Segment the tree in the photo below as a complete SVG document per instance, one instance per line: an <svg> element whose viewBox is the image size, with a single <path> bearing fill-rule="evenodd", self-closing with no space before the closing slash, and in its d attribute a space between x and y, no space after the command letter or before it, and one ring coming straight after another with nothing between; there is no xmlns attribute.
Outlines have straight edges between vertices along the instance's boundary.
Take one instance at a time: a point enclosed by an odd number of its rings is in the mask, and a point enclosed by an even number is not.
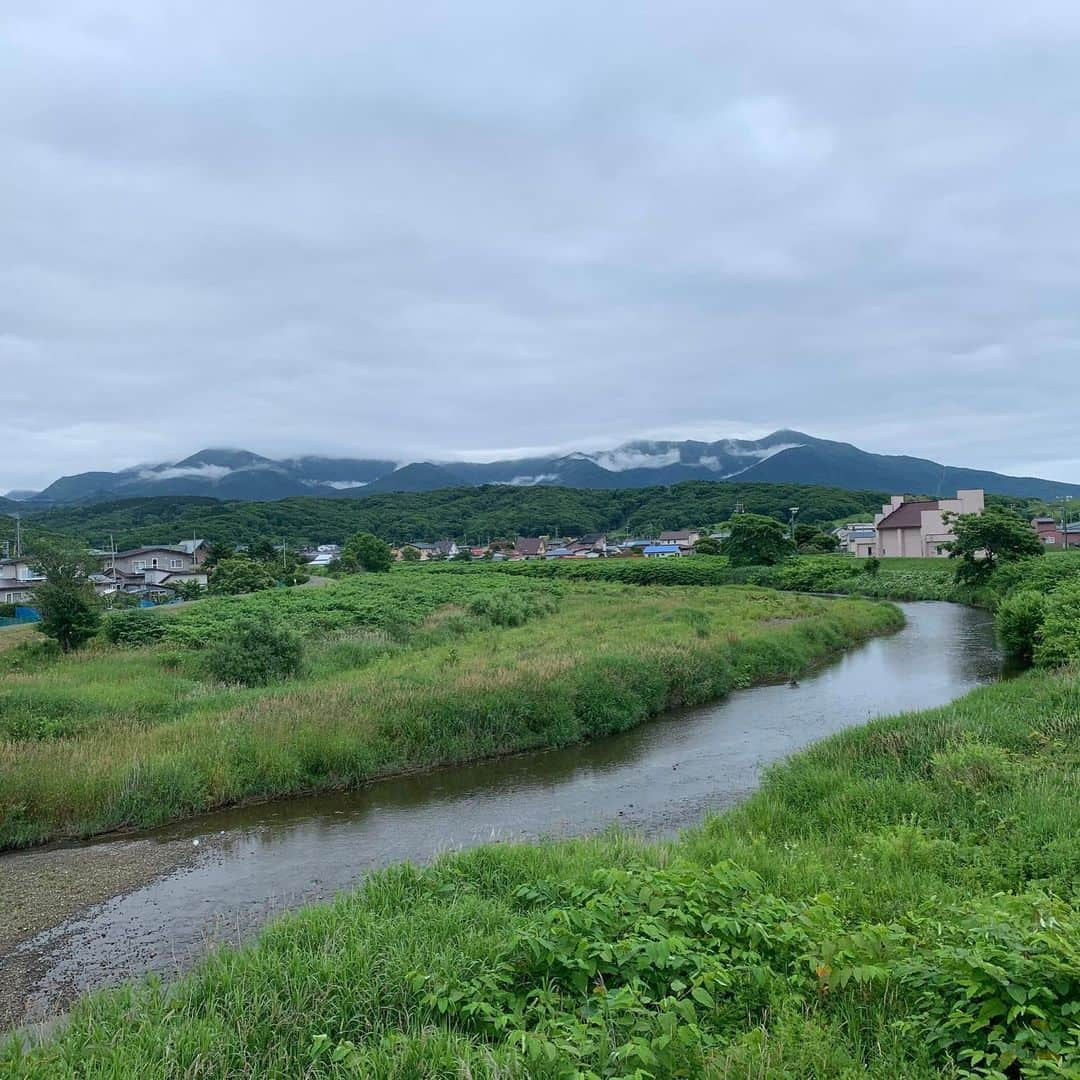
<svg viewBox="0 0 1080 1080"><path fill-rule="evenodd" d="M793 547L787 535L788 531L784 524L773 518L751 513L741 513L732 518L728 525L729 535L722 545L722 552L729 557L733 566L773 565L792 555Z"/></svg>
<svg viewBox="0 0 1080 1080"><path fill-rule="evenodd" d="M101 605L89 576L98 569L96 561L88 551L57 548L41 550L34 561L35 572L45 575L46 580L34 588L32 595L33 602L42 617L37 629L58 642L63 652L67 653L78 649L96 633L101 619Z"/></svg>
<svg viewBox="0 0 1080 1080"><path fill-rule="evenodd" d="M693 548L695 554L712 555L719 555L721 552L721 546L720 542L709 536L703 536L694 543Z"/></svg>
<svg viewBox="0 0 1080 1080"><path fill-rule="evenodd" d="M471 561L472 556L469 547L461 547L452 557L451 561L457 561L464 562Z"/></svg>
<svg viewBox="0 0 1080 1080"><path fill-rule="evenodd" d="M202 597L207 589L197 581L191 580L178 582L175 588L176 594L181 600L188 601L196 600Z"/></svg>
<svg viewBox="0 0 1080 1080"><path fill-rule="evenodd" d="M403 561L408 562L416 562L421 560L420 552L417 548L411 545L407 545L401 549L401 556Z"/></svg>
<svg viewBox="0 0 1080 1080"><path fill-rule="evenodd" d="M1025 519L1013 509L998 505L990 505L980 514L944 514L945 522L952 527L955 539L947 545L950 558L959 560L956 570L956 580L976 584L985 582L1000 563L1028 557L1041 556L1044 552L1043 544Z"/></svg>
<svg viewBox="0 0 1080 1080"><path fill-rule="evenodd" d="M807 554L823 554L836 552L838 544L837 538L833 533L824 531L815 525L804 523L798 523L795 527L795 540L799 552Z"/></svg>
<svg viewBox="0 0 1080 1080"><path fill-rule="evenodd" d="M275 548L269 539L264 537L257 540L248 547L248 555L256 561L267 562L271 561L281 554Z"/></svg>
<svg viewBox="0 0 1080 1080"><path fill-rule="evenodd" d="M354 535L343 547L340 560L344 569L353 572L360 570L371 572L388 572L393 564L393 555L389 545L372 534L367 532Z"/></svg>
<svg viewBox="0 0 1080 1080"><path fill-rule="evenodd" d="M257 562L244 555L234 555L216 564L209 577L209 592L218 595L234 595L258 591L273 587L277 582L265 564Z"/></svg>
<svg viewBox="0 0 1080 1080"><path fill-rule="evenodd" d="M206 557L201 567L208 572L212 569L220 562L226 559L232 558L235 554L235 547L232 543L218 542L214 542L209 545Z"/></svg>

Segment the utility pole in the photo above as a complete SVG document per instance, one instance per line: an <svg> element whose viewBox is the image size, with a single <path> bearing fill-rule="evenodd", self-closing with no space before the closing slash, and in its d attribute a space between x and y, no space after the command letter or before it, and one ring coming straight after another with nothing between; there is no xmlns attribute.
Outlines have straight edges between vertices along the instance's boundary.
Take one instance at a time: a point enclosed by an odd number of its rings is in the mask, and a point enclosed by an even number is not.
<svg viewBox="0 0 1080 1080"><path fill-rule="evenodd" d="M22 555L21 538L21 515L17 512L15 515L16 530L15 535L15 557L20 559Z"/></svg>
<svg viewBox="0 0 1080 1080"><path fill-rule="evenodd" d="M789 538L793 544L795 540L795 525L796 517L799 511L799 507L790 507L789 534Z"/></svg>

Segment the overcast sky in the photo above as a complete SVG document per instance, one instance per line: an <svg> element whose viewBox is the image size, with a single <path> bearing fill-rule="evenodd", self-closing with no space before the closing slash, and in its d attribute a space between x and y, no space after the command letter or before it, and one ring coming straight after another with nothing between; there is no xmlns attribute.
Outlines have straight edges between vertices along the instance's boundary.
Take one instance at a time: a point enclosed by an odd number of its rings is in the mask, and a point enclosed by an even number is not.
<svg viewBox="0 0 1080 1080"><path fill-rule="evenodd" d="M259 0L4 0L0 15L0 489L43 485L62 473L180 458L205 445L241 446L272 455L301 452L417 458L506 456L523 448L600 448L635 436L716 437L790 427L880 450L1080 482L1080 6L1073 0L666 2Z"/></svg>

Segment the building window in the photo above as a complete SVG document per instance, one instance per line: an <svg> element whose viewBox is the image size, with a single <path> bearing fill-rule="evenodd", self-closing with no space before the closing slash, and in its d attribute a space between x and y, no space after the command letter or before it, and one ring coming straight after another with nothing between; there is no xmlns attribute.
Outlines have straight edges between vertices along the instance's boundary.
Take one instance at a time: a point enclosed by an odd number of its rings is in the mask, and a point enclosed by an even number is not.
<svg viewBox="0 0 1080 1080"><path fill-rule="evenodd" d="M136 572L145 570L146 565L145 560L135 560L133 563L133 568Z"/></svg>
<svg viewBox="0 0 1080 1080"><path fill-rule="evenodd" d="M159 564L159 560L157 558L153 558L152 561L152 568L157 569Z"/></svg>
<svg viewBox="0 0 1080 1080"><path fill-rule="evenodd" d="M170 559L170 569L183 569L183 560L176 558L172 558L174 559Z"/></svg>

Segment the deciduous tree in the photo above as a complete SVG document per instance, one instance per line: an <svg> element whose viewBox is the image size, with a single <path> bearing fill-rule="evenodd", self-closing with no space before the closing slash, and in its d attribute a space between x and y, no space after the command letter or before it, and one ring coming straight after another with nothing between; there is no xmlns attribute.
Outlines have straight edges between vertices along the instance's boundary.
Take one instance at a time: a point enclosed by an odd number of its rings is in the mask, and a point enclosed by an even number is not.
<svg viewBox="0 0 1080 1080"><path fill-rule="evenodd" d="M34 561L35 572L45 575L46 580L34 588L32 595L33 602L42 617L38 627L43 633L57 641L64 652L70 652L79 648L95 634L100 624L101 605L89 576L98 569L97 561L88 551L56 547L41 549Z"/></svg>
<svg viewBox="0 0 1080 1080"><path fill-rule="evenodd" d="M1001 562L1044 554L1043 545L1026 520L1013 509L997 505L990 505L980 514L944 515L947 523L951 525L955 538L948 546L950 558L959 560L956 570L958 580L977 584L987 579Z"/></svg>
<svg viewBox="0 0 1080 1080"><path fill-rule="evenodd" d="M729 535L722 545L722 552L729 557L733 566L773 565L792 555L794 548L788 537L787 527L776 519L752 513L741 513L732 518L728 525Z"/></svg>
<svg viewBox="0 0 1080 1080"><path fill-rule="evenodd" d="M344 569L351 571L364 570L370 572L385 572L390 570L393 562L393 555L389 545L370 533L357 533L343 547L340 561Z"/></svg>

